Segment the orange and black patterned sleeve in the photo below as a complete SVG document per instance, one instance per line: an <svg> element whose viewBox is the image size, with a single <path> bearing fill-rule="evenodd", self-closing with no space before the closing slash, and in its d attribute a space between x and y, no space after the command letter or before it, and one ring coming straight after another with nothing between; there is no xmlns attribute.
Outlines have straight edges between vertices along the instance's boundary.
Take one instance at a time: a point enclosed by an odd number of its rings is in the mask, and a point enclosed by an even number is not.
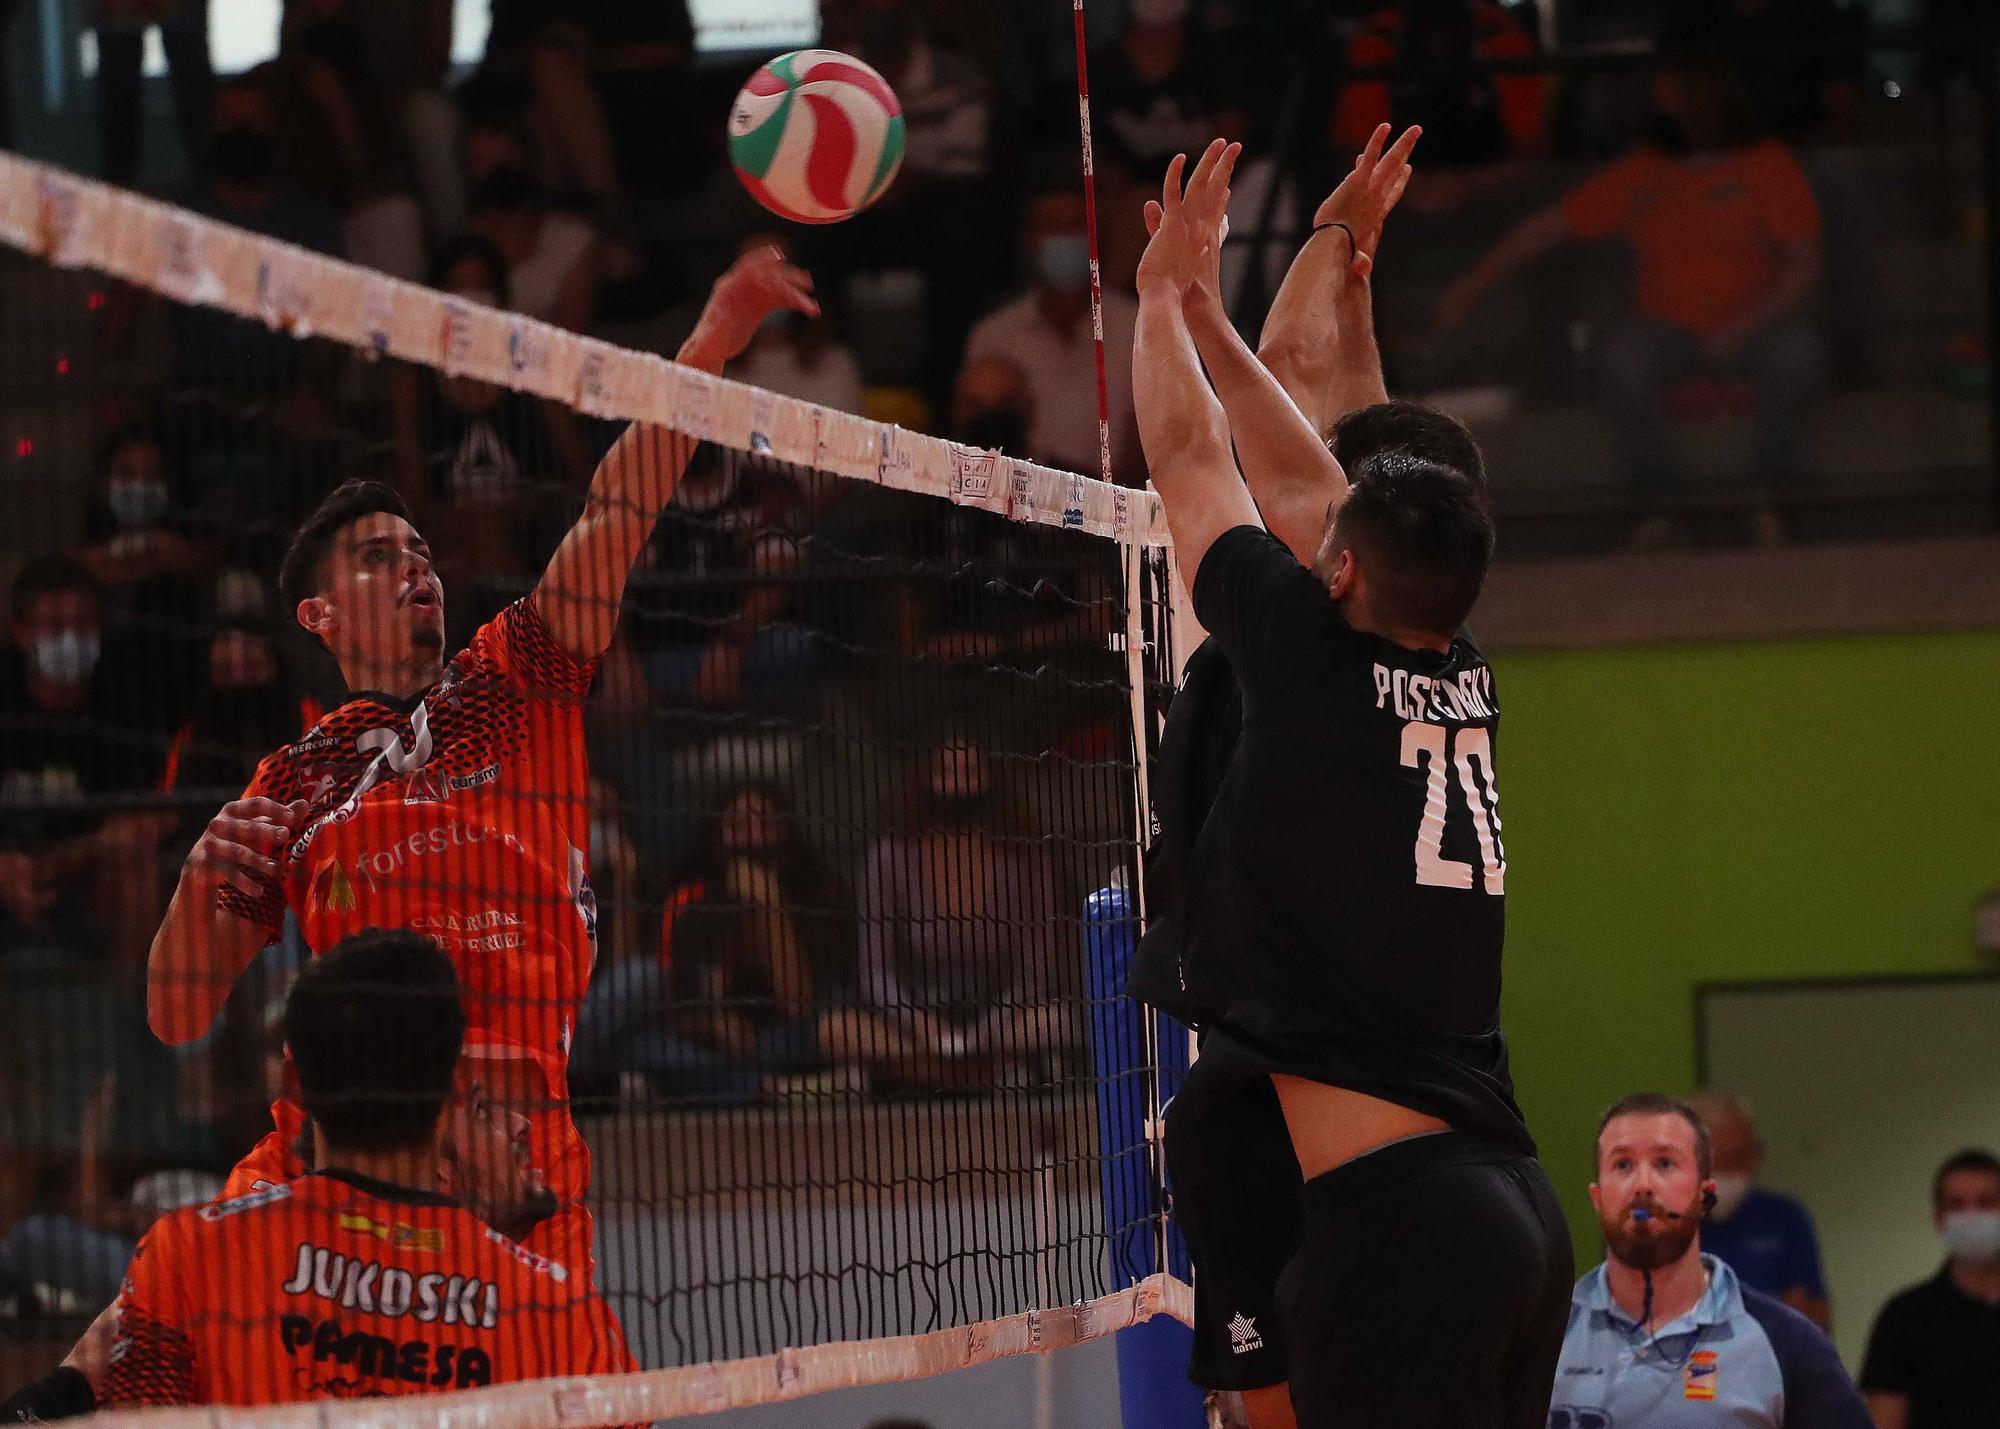
<svg viewBox="0 0 2000 1429"><path fill-rule="evenodd" d="M489 662L522 692L537 698L574 702L586 699L600 664L597 658L581 661L562 646L549 629L530 594L506 607L475 635L470 651L475 661Z"/></svg>
<svg viewBox="0 0 2000 1429"><path fill-rule="evenodd" d="M258 927L265 933L267 943L276 942L282 934L285 905L283 889L276 881L259 880L259 891L254 897L229 883L222 884L217 891L217 904L223 911ZM288 745L262 760L241 798L261 797L287 803L297 797L295 773Z"/></svg>
<svg viewBox="0 0 2000 1429"><path fill-rule="evenodd" d="M141 1239L117 1302L115 1335L100 1401L107 1406L193 1405L202 1402L199 1369L194 1341L186 1326L178 1292L179 1279L196 1274L198 1267L170 1265L173 1250L165 1222Z"/></svg>

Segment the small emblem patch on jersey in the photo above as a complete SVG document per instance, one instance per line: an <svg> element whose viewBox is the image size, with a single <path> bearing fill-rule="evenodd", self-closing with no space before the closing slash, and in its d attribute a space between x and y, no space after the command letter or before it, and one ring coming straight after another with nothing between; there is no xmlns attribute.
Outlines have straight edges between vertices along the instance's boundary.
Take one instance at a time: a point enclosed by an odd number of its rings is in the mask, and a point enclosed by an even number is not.
<svg viewBox="0 0 2000 1429"><path fill-rule="evenodd" d="M1239 1311L1228 1325L1233 1354L1241 1355L1262 1349L1264 1345L1263 1339L1255 1324L1254 1318L1245 1316Z"/></svg>

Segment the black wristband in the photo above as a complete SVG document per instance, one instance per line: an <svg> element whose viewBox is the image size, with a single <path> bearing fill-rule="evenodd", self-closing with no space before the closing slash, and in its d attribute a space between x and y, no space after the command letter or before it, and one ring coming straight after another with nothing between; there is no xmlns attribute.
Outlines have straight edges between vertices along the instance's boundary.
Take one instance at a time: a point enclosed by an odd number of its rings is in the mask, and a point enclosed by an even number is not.
<svg viewBox="0 0 2000 1429"><path fill-rule="evenodd" d="M91 1414L97 1406L97 1398L88 1378L82 1371L70 1366L62 1366L44 1377L25 1386L0 1404L0 1425L45 1422Z"/></svg>
<svg viewBox="0 0 2000 1429"><path fill-rule="evenodd" d="M1358 256L1358 243L1352 230L1345 222L1337 220L1315 225L1313 231L1314 235L1330 229L1338 229L1344 232L1350 241L1350 258Z"/></svg>

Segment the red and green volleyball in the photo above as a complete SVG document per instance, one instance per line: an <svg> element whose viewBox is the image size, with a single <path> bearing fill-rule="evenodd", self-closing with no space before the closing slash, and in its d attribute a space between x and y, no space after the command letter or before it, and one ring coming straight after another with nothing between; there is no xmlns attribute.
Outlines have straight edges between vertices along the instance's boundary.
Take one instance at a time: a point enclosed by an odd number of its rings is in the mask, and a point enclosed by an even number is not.
<svg viewBox="0 0 2000 1429"><path fill-rule="evenodd" d="M744 186L758 202L778 215L802 223L834 223L849 217L877 199L895 178L904 152L904 121L897 96L878 72L850 55L813 48L778 56L758 70L737 95L729 121L731 159Z"/></svg>

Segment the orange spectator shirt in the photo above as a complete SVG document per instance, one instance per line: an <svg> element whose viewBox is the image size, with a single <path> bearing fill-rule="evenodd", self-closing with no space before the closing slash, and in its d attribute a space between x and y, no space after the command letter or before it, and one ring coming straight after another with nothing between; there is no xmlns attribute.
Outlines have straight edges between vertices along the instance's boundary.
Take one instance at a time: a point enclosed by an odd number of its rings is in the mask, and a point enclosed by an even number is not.
<svg viewBox="0 0 2000 1429"><path fill-rule="evenodd" d="M102 1398L106 1405L257 1405L322 1399L434 1393L551 1376L608 1373L629 1367L616 1322L582 1277L517 1245L442 1198L332 1171L162 1218L140 1243L117 1304L117 1330Z"/></svg>
<svg viewBox="0 0 2000 1429"><path fill-rule="evenodd" d="M551 1096L563 1098L569 1039L594 958L595 907L587 876L587 771L582 710L596 664L576 661L554 640L529 597L502 610L448 665L440 681L413 700L361 693L322 718L306 736L262 761L245 795L309 802L307 821L281 858L282 877L254 899L227 885L218 896L224 909L257 923L275 940L288 906L316 953L369 926L408 928L433 936L453 959L465 989L470 1047L495 1047L532 1057L546 1073Z"/></svg>
<svg viewBox="0 0 2000 1429"><path fill-rule="evenodd" d="M1635 298L1639 313L1703 337L1728 329L1745 307L1762 297L1777 279L1786 245L1820 235L1820 216L1806 176L1785 146L1770 140L1721 154L1676 157L1650 148L1617 161L1567 195L1562 202L1562 215L1573 234L1582 240L1623 237L1633 246L1636 259Z"/></svg>

